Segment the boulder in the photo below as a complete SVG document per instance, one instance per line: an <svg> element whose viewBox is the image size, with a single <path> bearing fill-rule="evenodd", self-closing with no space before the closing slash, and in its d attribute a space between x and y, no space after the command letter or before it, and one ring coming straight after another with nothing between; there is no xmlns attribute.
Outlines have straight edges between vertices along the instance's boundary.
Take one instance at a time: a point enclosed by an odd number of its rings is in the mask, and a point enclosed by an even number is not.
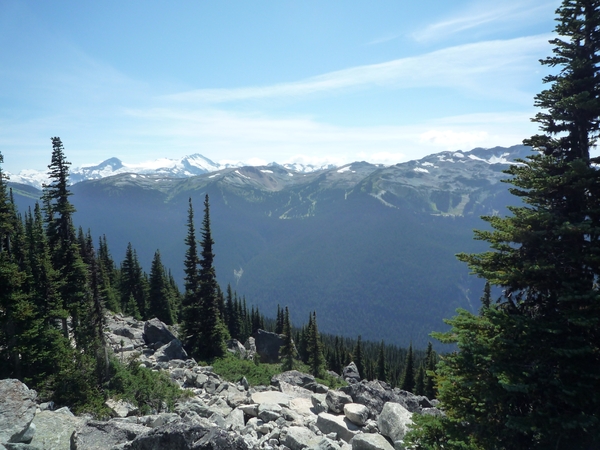
<svg viewBox="0 0 600 450"><path fill-rule="evenodd" d="M249 337L244 346L247 351L247 359L254 359L254 357L256 353L256 345L255 340L253 337Z"/></svg>
<svg viewBox="0 0 600 450"><path fill-rule="evenodd" d="M311 401L315 414L318 414L322 412L327 412L329 408L328 407L326 400L326 394L313 394L311 397Z"/></svg>
<svg viewBox="0 0 600 450"><path fill-rule="evenodd" d="M155 353L155 357L158 362L164 362L176 359L179 360L188 358L187 352L183 348L181 341L175 338L165 345L160 347Z"/></svg>
<svg viewBox="0 0 600 450"><path fill-rule="evenodd" d="M255 339L256 351L260 358L260 362L265 363L278 363L280 360L279 355L280 349L284 344L284 336L278 334L259 329L256 334Z"/></svg>
<svg viewBox="0 0 600 450"><path fill-rule="evenodd" d="M34 418L37 409L36 400L37 395L36 391L29 389L25 384L18 380L14 379L0 380L0 444L23 442L23 438Z"/></svg>
<svg viewBox="0 0 600 450"><path fill-rule="evenodd" d="M266 403L277 404L283 406L288 406L291 399L291 397L278 391L267 391L263 392L256 392L251 394L252 402L257 404Z"/></svg>
<svg viewBox="0 0 600 450"><path fill-rule="evenodd" d="M359 382L361 378L357 367L355 363L351 362L348 366L344 367L342 373L342 378L349 383L352 384Z"/></svg>
<svg viewBox="0 0 600 450"><path fill-rule="evenodd" d="M150 432L135 438L126 448L130 450L153 450L157 449L166 450L194 449L219 450L248 450L248 446L242 438L217 427L213 427L199 424L193 424L181 422L174 422L161 427L154 429Z"/></svg>
<svg viewBox="0 0 600 450"><path fill-rule="evenodd" d="M119 422L111 421L107 422L93 421L89 421L75 431L71 437L71 450L106 450L118 445L128 443L136 438L145 434L151 430L149 427L125 422Z"/></svg>
<svg viewBox="0 0 600 450"><path fill-rule="evenodd" d="M105 404L112 412L114 417L125 417L137 414L139 410L136 406L129 402L124 400L120 400L108 399Z"/></svg>
<svg viewBox="0 0 600 450"><path fill-rule="evenodd" d="M144 327L143 337L146 344L154 348L158 348L159 346L167 344L176 338L174 334L170 331L166 325L157 318L154 318L145 322Z"/></svg>
<svg viewBox="0 0 600 450"><path fill-rule="evenodd" d="M390 438L394 442L403 440L404 436L409 430L409 424L412 424L412 413L403 406L397 403L387 402L384 406L381 413L378 418L378 425L381 434Z"/></svg>
<svg viewBox="0 0 600 450"><path fill-rule="evenodd" d="M292 398L305 398L310 399L311 395L313 395L313 392L309 390L302 387L286 383L285 381L280 381L279 384L280 391L285 394L290 396Z"/></svg>
<svg viewBox="0 0 600 450"><path fill-rule="evenodd" d="M418 397L408 392L397 389L391 389L387 385L376 380L372 381L367 381L363 381L340 388L340 391L344 392L352 397L353 402L365 405L369 410L370 417L376 419L381 412L385 403L390 402L399 403L412 412L420 413L422 408L419 406Z"/></svg>
<svg viewBox="0 0 600 450"><path fill-rule="evenodd" d="M344 405L353 402L353 400L351 396L341 391L335 390L329 390L326 395L326 402L330 411L338 414L343 413Z"/></svg>
<svg viewBox="0 0 600 450"><path fill-rule="evenodd" d="M280 382L282 381L288 384L305 388L312 383L316 383L315 378L311 375L300 372L296 370L291 370L278 374L274 375L271 379L271 385L280 388Z"/></svg>
<svg viewBox="0 0 600 450"><path fill-rule="evenodd" d="M247 350L245 348L238 340L235 339L231 339L226 342L228 352L235 354L241 359L246 359L247 354Z"/></svg>
<svg viewBox="0 0 600 450"><path fill-rule="evenodd" d="M287 434L283 440L283 444L293 450L312 449L318 444L321 438L307 428L296 426L292 426L287 429Z"/></svg>
<svg viewBox="0 0 600 450"><path fill-rule="evenodd" d="M387 441L385 437L379 434L358 434L352 441L352 450L394 450L394 446L393 446Z"/></svg>
<svg viewBox="0 0 600 450"><path fill-rule="evenodd" d="M316 427L324 434L335 433L339 439L350 442L355 435L359 432L359 427L352 423L346 418L343 416L338 416L327 413L320 413L317 417Z"/></svg>
<svg viewBox="0 0 600 450"><path fill-rule="evenodd" d="M44 410L37 413L32 423L36 426L36 431L30 444L35 447L47 449L60 450L69 450L71 445L70 439L74 431L85 423L85 419L66 413L47 410Z"/></svg>
<svg viewBox="0 0 600 450"><path fill-rule="evenodd" d="M367 422L369 418L369 411L367 407L363 405L355 403L349 403L345 404L343 408L344 414L351 422L359 426L364 426Z"/></svg>

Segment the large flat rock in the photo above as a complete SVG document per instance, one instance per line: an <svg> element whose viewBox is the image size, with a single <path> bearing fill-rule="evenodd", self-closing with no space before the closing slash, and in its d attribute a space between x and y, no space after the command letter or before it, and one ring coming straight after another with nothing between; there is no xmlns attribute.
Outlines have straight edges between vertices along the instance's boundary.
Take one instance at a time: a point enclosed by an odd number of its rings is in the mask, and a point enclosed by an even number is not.
<svg viewBox="0 0 600 450"><path fill-rule="evenodd" d="M37 392L30 389L19 380L13 379L0 380L0 444L13 443L21 442L22 437L29 427L34 418L37 407L36 402Z"/></svg>
<svg viewBox="0 0 600 450"><path fill-rule="evenodd" d="M252 402L259 404L264 403L273 404L277 404L281 406L289 406L290 400L293 398L288 395L278 391L267 391L263 392L256 392L252 394Z"/></svg>

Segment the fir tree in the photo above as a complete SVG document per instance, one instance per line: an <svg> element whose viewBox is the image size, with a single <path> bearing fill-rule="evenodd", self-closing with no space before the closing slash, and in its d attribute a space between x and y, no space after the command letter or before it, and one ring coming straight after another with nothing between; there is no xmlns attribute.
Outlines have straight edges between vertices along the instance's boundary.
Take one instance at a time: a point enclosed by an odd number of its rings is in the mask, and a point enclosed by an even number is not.
<svg viewBox="0 0 600 450"><path fill-rule="evenodd" d="M357 342L353 352L353 360L358 370L360 378L365 378L366 374L363 354L362 345L362 337L360 334L357 339Z"/></svg>
<svg viewBox="0 0 600 450"><path fill-rule="evenodd" d="M282 334L284 335L284 343L280 350L280 355L282 362L282 370L287 371L292 370L294 365L295 349L294 343L292 337L292 331L288 308L286 307L285 309Z"/></svg>
<svg viewBox="0 0 600 450"><path fill-rule="evenodd" d="M194 218L194 212L191 198L189 198L187 229L187 234L185 239L185 243L187 247L184 261L185 285L185 291L183 296L182 313L182 328L186 345L188 351L192 352L199 347L198 340L200 336L200 324L199 320L201 313L201 305L199 299L199 259L195 229Z"/></svg>
<svg viewBox="0 0 600 450"><path fill-rule="evenodd" d="M600 2L591 0L564 0L557 11L556 38L551 41L554 55L542 61L544 65L560 69L543 80L551 86L536 96L535 104L542 109L533 120L539 124L541 133L523 142L533 147L535 154L509 169L511 193L521 199L525 205L511 208L508 217L484 217L493 230L476 232L476 238L490 243L491 250L481 254L459 256L475 273L502 289L503 296L478 317L460 309L457 316L447 322L453 327L449 332L437 335L441 341L457 344L459 351L445 357L437 366L438 396L447 415L442 420L417 419L421 446L437 443L435 448L457 448L468 445L478 448L545 449L588 449L600 447L600 294L597 283L600 276L600 173L589 153L598 138L600 110Z"/></svg>
<svg viewBox="0 0 600 450"><path fill-rule="evenodd" d="M323 345L321 341L316 319L316 312L313 312L311 322L307 331L308 337L307 343L308 363L310 368L310 372L313 376L318 377L322 376L325 369L325 359L323 353Z"/></svg>
<svg viewBox="0 0 600 450"><path fill-rule="evenodd" d="M382 339L378 355L377 370L377 379L385 382L387 379L386 372L385 351L385 347L384 342Z"/></svg>
<svg viewBox="0 0 600 450"><path fill-rule="evenodd" d="M204 202L204 217L202 225L201 256L200 264L198 300L200 305L200 315L197 319L199 323L199 337L195 351L199 359L209 359L223 355L226 351L225 342L228 337L227 331L221 319L217 294L217 284L214 263L213 242L210 224L210 211L208 194Z"/></svg>
<svg viewBox="0 0 600 450"><path fill-rule="evenodd" d="M414 357L411 343L409 347L405 362L404 372L401 384L400 389L410 392L414 391L415 384L414 361Z"/></svg>
<svg viewBox="0 0 600 450"><path fill-rule="evenodd" d="M168 325L174 324L171 306L172 302L171 295L171 291L161 259L158 249L154 256L151 268L149 283L148 308L148 316L157 318Z"/></svg>

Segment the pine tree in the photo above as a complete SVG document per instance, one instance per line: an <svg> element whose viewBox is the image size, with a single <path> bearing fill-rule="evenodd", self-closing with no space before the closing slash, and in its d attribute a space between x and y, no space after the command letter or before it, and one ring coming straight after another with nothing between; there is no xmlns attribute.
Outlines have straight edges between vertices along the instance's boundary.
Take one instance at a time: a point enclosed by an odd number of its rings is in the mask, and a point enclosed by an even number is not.
<svg viewBox="0 0 600 450"><path fill-rule="evenodd" d="M325 369L325 359L323 353L323 346L318 329L316 318L316 312L313 312L307 331L308 339L307 337L307 342L308 364L310 368L310 372L313 376L318 377L322 376Z"/></svg>
<svg viewBox="0 0 600 450"><path fill-rule="evenodd" d="M353 360L358 370L360 378L366 378L364 359L362 347L362 337L360 334L357 339L357 342L353 352Z"/></svg>
<svg viewBox="0 0 600 450"><path fill-rule="evenodd" d="M413 392L415 387L414 359L412 347L412 342L409 347L405 362L404 372L403 374L402 381L400 385L400 389L410 392Z"/></svg>
<svg viewBox="0 0 600 450"><path fill-rule="evenodd" d="M557 11L556 38L551 41L554 55L542 61L543 65L560 68L558 73L544 77L549 87L536 96L535 104L542 109L533 120L539 124L541 133L523 142L533 147L535 153L509 169L511 193L521 199L525 205L511 208L508 217L484 217L493 230L476 232L476 238L490 243L491 250L482 254L460 255L474 273L502 289L503 296L478 317L460 309L457 316L448 322L453 329L437 336L441 341L457 344L459 351L446 356L437 366L438 396L447 415L442 420L418 419L420 438L424 446L438 441L437 448L459 448L460 444L481 448L542 449L588 449L600 447L600 294L597 283L600 276L600 173L589 153L598 138L600 110L600 2L591 0L564 0Z"/></svg>
<svg viewBox="0 0 600 450"><path fill-rule="evenodd" d="M433 348L432 344L430 341L426 350L425 365L424 393L427 398L432 399L437 398L437 394L435 386L435 370L437 363L437 355Z"/></svg>
<svg viewBox="0 0 600 450"><path fill-rule="evenodd" d="M149 284L148 307L148 316L157 318L169 326L174 323L171 307L172 301L171 296L171 292L168 280L166 276L165 269L162 263L159 250L157 250L154 256L151 268Z"/></svg>
<svg viewBox="0 0 600 450"><path fill-rule="evenodd" d="M385 355L385 345L383 339L381 343L378 356L377 369L377 374L376 378L381 381L387 381Z"/></svg>
<svg viewBox="0 0 600 450"><path fill-rule="evenodd" d="M128 244L124 260L121 265L121 273L120 284L121 308L124 313L135 317L139 319L147 319L146 311L147 305L146 282L145 277L137 256L137 252L133 248L130 242Z"/></svg>
<svg viewBox="0 0 600 450"><path fill-rule="evenodd" d="M217 284L214 263L213 242L210 224L210 211L208 194L204 202L204 217L202 225L201 256L200 262L198 300L200 305L199 328L199 338L197 342L196 355L201 359L209 359L223 355L226 350L225 344L228 334L220 315L217 293Z"/></svg>
<svg viewBox="0 0 600 450"><path fill-rule="evenodd" d="M199 345L198 340L200 336L200 324L199 320L201 313L201 305L199 299L199 265L200 261L198 253L194 219L194 212L191 198L189 198L187 229L187 234L185 239L185 243L187 247L184 261L185 285L185 291L183 296L182 313L182 328L184 336L184 340L189 352L195 352Z"/></svg>
<svg viewBox="0 0 600 450"><path fill-rule="evenodd" d="M294 343L292 337L292 331L288 308L286 307L284 312L283 327L282 333L285 337L284 338L284 343L280 350L280 355L282 362L282 370L287 371L292 370L294 365L295 349Z"/></svg>

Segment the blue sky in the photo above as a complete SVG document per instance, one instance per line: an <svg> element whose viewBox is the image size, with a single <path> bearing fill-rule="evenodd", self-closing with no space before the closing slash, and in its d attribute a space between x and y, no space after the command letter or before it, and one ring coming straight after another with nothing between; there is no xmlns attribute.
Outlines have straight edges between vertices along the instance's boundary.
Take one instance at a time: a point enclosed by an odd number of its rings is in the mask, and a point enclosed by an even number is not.
<svg viewBox="0 0 600 450"><path fill-rule="evenodd" d="M535 132L533 98L543 87L541 80L546 71L538 61L550 54L554 15L560 1L544 0L296 1L95 1L0 1L0 149L5 159L4 170L45 169L50 160L52 135L62 137L67 157L75 167L116 156L129 163L200 153L215 161L343 163L361 160L391 164L417 158L440 151L514 145Z"/></svg>

